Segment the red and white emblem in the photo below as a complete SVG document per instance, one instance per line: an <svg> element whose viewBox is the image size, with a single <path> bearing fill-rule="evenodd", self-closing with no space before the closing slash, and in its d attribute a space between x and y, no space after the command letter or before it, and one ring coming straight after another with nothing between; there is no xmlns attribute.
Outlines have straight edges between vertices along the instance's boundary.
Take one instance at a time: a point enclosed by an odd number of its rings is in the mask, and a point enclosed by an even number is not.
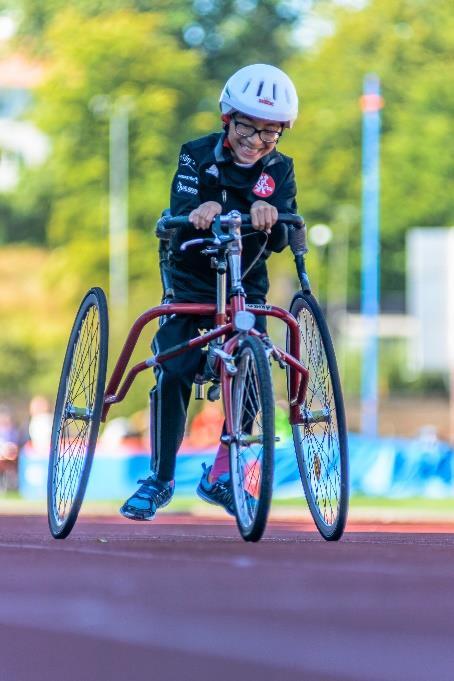
<svg viewBox="0 0 454 681"><path fill-rule="evenodd" d="M256 195L260 197L267 197L274 193L275 187L275 183L272 177L265 173L262 173L252 191Z"/></svg>

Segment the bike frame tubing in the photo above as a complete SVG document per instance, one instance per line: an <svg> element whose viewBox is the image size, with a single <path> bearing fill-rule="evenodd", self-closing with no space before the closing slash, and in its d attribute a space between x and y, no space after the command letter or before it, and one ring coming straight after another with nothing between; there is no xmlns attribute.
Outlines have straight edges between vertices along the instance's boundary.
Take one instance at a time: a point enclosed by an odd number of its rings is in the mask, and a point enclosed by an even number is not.
<svg viewBox="0 0 454 681"><path fill-rule="evenodd" d="M286 322L290 340L290 354L273 344L272 346L272 353L276 359L283 361L290 367L289 376L289 393L290 425L301 424L301 413L299 407L305 400L309 377L309 370L300 363L300 333L298 324L295 318L290 313L283 309L272 305L257 305L251 304L250 306L246 305L246 309L257 315L266 316L272 316Z"/></svg>
<svg viewBox="0 0 454 681"><path fill-rule="evenodd" d="M304 401L308 382L308 371L300 362L299 327L294 317L284 309L270 305L254 306L245 304L244 296L235 294L224 312L218 312L216 304L182 303L170 303L157 306L146 311L139 316L131 328L113 371L105 392L102 416L102 421L105 421L111 405L123 401L137 374L144 370L161 364L167 360L179 355L192 348L202 347L212 340L232 333L234 326L230 320L235 318L236 312L245 309L257 315L273 316L286 322L290 336L290 354L275 346L271 346L273 354L290 366L290 424L298 423L301 417L298 406ZM131 368L119 389L119 386L143 328L153 320L161 316L167 316L172 314L202 316L212 316L217 325L214 329L137 364ZM225 351L230 354L235 348L239 340L240 334L236 334L226 342ZM225 375L223 382L225 388L230 377ZM232 413L225 403L226 416ZM226 373L221 362L221 377ZM224 399L229 400L227 389ZM253 329L250 333L260 335Z"/></svg>
<svg viewBox="0 0 454 681"><path fill-rule="evenodd" d="M216 313L216 304L182 303L168 303L151 308L138 317L131 328L113 371L105 392L103 410L101 420L105 421L111 404L117 403L123 400L137 374L146 369L160 363L155 357L144 361L132 367L117 394L117 391L129 361L137 343L139 337L144 327L156 318L173 314L208 316L214 317ZM192 344L193 348L206 343L205 336L199 336L197 342ZM177 355L191 347L190 342L181 344L181 349ZM171 358L164 355L165 359Z"/></svg>

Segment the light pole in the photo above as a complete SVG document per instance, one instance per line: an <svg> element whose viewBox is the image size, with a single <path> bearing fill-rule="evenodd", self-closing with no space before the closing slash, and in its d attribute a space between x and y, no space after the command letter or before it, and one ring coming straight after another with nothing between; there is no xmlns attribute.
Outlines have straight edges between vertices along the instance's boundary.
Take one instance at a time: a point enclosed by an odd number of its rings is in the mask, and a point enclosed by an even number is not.
<svg viewBox="0 0 454 681"><path fill-rule="evenodd" d="M110 278L109 287L111 304L117 311L119 315L119 324L123 325L127 322L128 299L128 209L129 143L128 136L130 103L118 99L114 102L110 112L109 121L109 255L110 262L109 267Z"/></svg>
<svg viewBox="0 0 454 681"><path fill-rule="evenodd" d="M129 171L129 115L132 108L131 98L126 96L113 99L107 95L98 95L90 100L90 107L95 114L108 117L109 125L109 301L119 328L124 328L127 322L128 302L128 191Z"/></svg>
<svg viewBox="0 0 454 681"><path fill-rule="evenodd" d="M384 104L380 94L380 82L378 77L370 74L365 77L363 95L361 99L362 117L362 266L361 293L361 310L365 335L362 356L361 381L361 432L369 436L376 436L378 428L378 334L380 253L379 234L379 156L380 110Z"/></svg>

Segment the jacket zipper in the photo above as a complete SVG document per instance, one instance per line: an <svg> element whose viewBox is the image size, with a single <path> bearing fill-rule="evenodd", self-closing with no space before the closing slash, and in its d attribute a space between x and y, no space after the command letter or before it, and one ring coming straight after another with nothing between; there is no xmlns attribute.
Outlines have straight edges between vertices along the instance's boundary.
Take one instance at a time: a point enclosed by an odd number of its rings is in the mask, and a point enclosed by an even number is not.
<svg viewBox="0 0 454 681"><path fill-rule="evenodd" d="M224 207L225 207L227 200L227 192L224 188L224 190L222 190L222 202Z"/></svg>

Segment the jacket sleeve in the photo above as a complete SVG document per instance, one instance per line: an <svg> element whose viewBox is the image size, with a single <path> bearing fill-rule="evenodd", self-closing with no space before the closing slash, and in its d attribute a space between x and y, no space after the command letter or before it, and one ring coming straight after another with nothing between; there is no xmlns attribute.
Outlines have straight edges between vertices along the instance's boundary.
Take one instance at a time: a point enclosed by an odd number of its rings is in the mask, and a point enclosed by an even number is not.
<svg viewBox="0 0 454 681"><path fill-rule="evenodd" d="M293 162L291 161L288 171L275 198L274 204L278 211L282 213L297 213L297 207L296 196L297 190ZM272 229L268 244L268 250L276 252L282 251L288 244L288 232L287 225L278 222Z"/></svg>
<svg viewBox="0 0 454 681"><path fill-rule="evenodd" d="M174 216L188 214L200 205L199 190L199 182L198 165L186 145L183 145L180 152L178 167L173 179L171 189L170 204L171 214Z"/></svg>

